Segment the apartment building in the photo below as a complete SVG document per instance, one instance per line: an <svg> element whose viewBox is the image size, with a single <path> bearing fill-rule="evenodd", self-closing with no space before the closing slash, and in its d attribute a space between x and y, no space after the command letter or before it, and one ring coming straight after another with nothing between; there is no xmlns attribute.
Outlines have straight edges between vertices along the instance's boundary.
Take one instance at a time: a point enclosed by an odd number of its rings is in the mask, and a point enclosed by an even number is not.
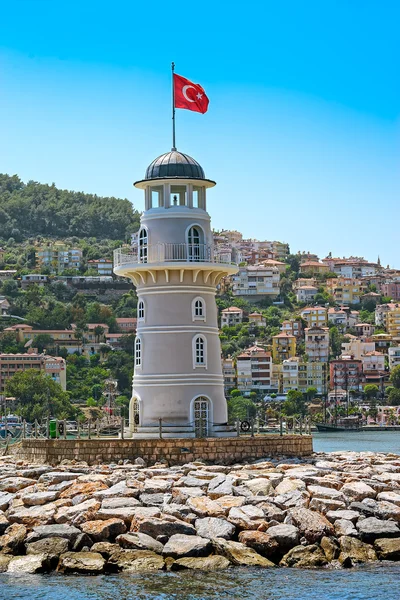
<svg viewBox="0 0 400 600"><path fill-rule="evenodd" d="M327 314L328 322L332 323L336 326L339 326L345 328L347 325L348 319L347 312L342 309L334 307L329 307Z"/></svg>
<svg viewBox="0 0 400 600"><path fill-rule="evenodd" d="M400 300L400 282L394 282L381 284L381 291L383 295L388 297L395 301L396 301Z"/></svg>
<svg viewBox="0 0 400 600"><path fill-rule="evenodd" d="M233 326L242 323L243 319L243 310L235 306L231 306L221 311L221 327L228 326Z"/></svg>
<svg viewBox="0 0 400 600"><path fill-rule="evenodd" d="M255 266L250 266L240 267L239 271L237 275L232 276L233 284L233 295L239 297L248 297L253 300L260 299L267 297L275 297L279 295L279 289L280 275L279 270L275 267L267 267L260 264Z"/></svg>
<svg viewBox="0 0 400 600"><path fill-rule="evenodd" d="M302 337L303 333L303 326L302 321L300 317L292 319L284 320L281 326L281 330L283 333L287 333L296 337L297 340Z"/></svg>
<svg viewBox="0 0 400 600"><path fill-rule="evenodd" d="M328 362L329 354L329 329L326 327L314 326L305 329L305 351L308 358L308 362L320 362L324 363Z"/></svg>
<svg viewBox="0 0 400 600"><path fill-rule="evenodd" d="M395 310L400 308L400 304L394 303L389 303L385 304L377 305L375 309L375 325L382 327L387 328L387 317L388 313Z"/></svg>
<svg viewBox="0 0 400 600"><path fill-rule="evenodd" d="M27 342L34 339L37 335L49 335L53 340L55 346L61 347L65 347L70 354L81 351L82 345L82 340L77 337L75 329L69 330L43 330L35 329L31 326L26 324L19 324L4 329L4 332L14 332L17 342Z"/></svg>
<svg viewBox="0 0 400 600"><path fill-rule="evenodd" d="M325 394L327 390L327 377L328 367L327 363L319 362L314 362L310 363L301 361L299 357L294 357L287 360L283 361L282 368L282 391L286 393L291 390L297 390L305 393L309 387L315 387L318 394Z"/></svg>
<svg viewBox="0 0 400 600"><path fill-rule="evenodd" d="M368 373L378 372L378 373L384 374L385 370L385 356L381 353L374 350L374 351L367 352L361 356L363 372Z"/></svg>
<svg viewBox="0 0 400 600"><path fill-rule="evenodd" d="M381 266L377 263L371 263L367 261L362 257L337 258L327 257L321 261L328 266L330 271L336 273L341 277L353 279L357 279L363 277L373 276L377 274L381 271Z"/></svg>
<svg viewBox="0 0 400 600"><path fill-rule="evenodd" d="M335 279L328 279L326 283L328 292L332 295L336 303L345 305L358 304L361 302L361 298L366 291L366 284L358 279L357 279L339 277Z"/></svg>
<svg viewBox="0 0 400 600"><path fill-rule="evenodd" d="M134 333L136 332L137 326L137 318L131 317L123 317L119 318L116 318L116 322L120 331L125 334Z"/></svg>
<svg viewBox="0 0 400 600"><path fill-rule="evenodd" d="M102 259L90 260L88 262L88 269L96 271L98 276L111 276L113 273L113 261L105 258L100 258Z"/></svg>
<svg viewBox="0 0 400 600"><path fill-rule="evenodd" d="M271 380L272 362L271 353L266 351L260 347L255 345L247 349L237 356L237 388L244 393L250 393L250 391L267 390L271 390Z"/></svg>
<svg viewBox="0 0 400 600"><path fill-rule="evenodd" d="M342 355L347 356L352 356L354 359L361 360L362 356L368 353L375 351L375 341L362 341L359 337L347 335L349 341L342 344Z"/></svg>
<svg viewBox="0 0 400 600"><path fill-rule="evenodd" d="M389 365L389 369L391 370L395 367L399 365L400 365L400 347L390 347L388 350Z"/></svg>
<svg viewBox="0 0 400 600"><path fill-rule="evenodd" d="M297 301L297 302L302 303L308 303L314 300L318 292L317 288L313 286L304 286L298 288L295 293Z"/></svg>
<svg viewBox="0 0 400 600"><path fill-rule="evenodd" d="M55 381L60 384L63 390L66 391L66 363L64 359L60 357L53 357L42 353L38 353L36 349L29 349L26 354L0 354L0 395L4 394L6 384L9 379L13 377L16 373L25 371L29 369L39 370L49 376Z"/></svg>
<svg viewBox="0 0 400 600"><path fill-rule="evenodd" d="M229 391L237 387L237 379L235 361L230 357L226 358L222 358L222 369L224 381L224 385L225 393L229 395Z"/></svg>
<svg viewBox="0 0 400 600"><path fill-rule="evenodd" d="M306 321L309 327L316 326L323 327L327 325L327 308L319 306L313 307L308 307L301 310L300 313L301 317Z"/></svg>
<svg viewBox="0 0 400 600"><path fill-rule="evenodd" d="M395 338L400 338L400 306L397 306L391 310L387 313L386 324L386 329L388 334Z"/></svg>
<svg viewBox="0 0 400 600"><path fill-rule="evenodd" d="M254 312L249 314L248 319L249 317L249 323L252 323L261 327L265 327L266 325L266 320L261 313L257 312Z"/></svg>
<svg viewBox="0 0 400 600"><path fill-rule="evenodd" d="M22 276L21 281L21 289L26 290L29 286L37 284L40 287L42 287L49 283L49 276L36 273L27 274Z"/></svg>
<svg viewBox="0 0 400 600"><path fill-rule="evenodd" d="M370 337L374 334L375 328L375 326L371 324L367 323L358 323L353 326L356 332L356 335L360 337Z"/></svg>
<svg viewBox="0 0 400 600"><path fill-rule="evenodd" d="M337 388L345 390L354 390L358 391L360 389L362 380L362 361L351 357L342 356L342 358L334 360L330 362L330 388L332 389Z"/></svg>
<svg viewBox="0 0 400 600"><path fill-rule="evenodd" d="M272 337L272 355L274 362L282 363L283 361L295 356L296 354L296 340L295 336L285 332L279 334Z"/></svg>
<svg viewBox="0 0 400 600"><path fill-rule="evenodd" d="M323 263L315 260L306 260L300 264L300 268L299 269L300 273L306 273L318 275L321 275L329 271L329 267Z"/></svg>
<svg viewBox="0 0 400 600"><path fill-rule="evenodd" d="M60 274L67 269L71 269L75 270L79 269L82 263L82 258L83 254L81 249L77 248L69 248L64 244L59 242L55 242L39 249L36 253L36 264L39 269L48 268L52 274Z"/></svg>

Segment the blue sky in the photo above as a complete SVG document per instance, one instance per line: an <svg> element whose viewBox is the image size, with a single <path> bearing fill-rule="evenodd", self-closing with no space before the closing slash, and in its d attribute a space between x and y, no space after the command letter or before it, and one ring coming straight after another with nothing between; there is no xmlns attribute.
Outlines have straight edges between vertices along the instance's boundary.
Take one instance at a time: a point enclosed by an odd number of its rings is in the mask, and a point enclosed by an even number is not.
<svg viewBox="0 0 400 600"><path fill-rule="evenodd" d="M58 187L129 198L139 210L143 209L142 192L132 189L132 182L141 178L148 163L171 147L170 61L175 60L177 73L202 84L211 100L206 115L177 110L177 147L195 157L218 185L208 194L213 226L238 229L247 237L288 241L292 251L309 250L320 255L363 255L374 261L380 253L382 263L400 267L399 222L399 106L400 102L398 25L400 17L400 5L397 1L347 0L301 0L183 3L122 1L0 0L0 172L17 173L23 179L57 183Z"/></svg>

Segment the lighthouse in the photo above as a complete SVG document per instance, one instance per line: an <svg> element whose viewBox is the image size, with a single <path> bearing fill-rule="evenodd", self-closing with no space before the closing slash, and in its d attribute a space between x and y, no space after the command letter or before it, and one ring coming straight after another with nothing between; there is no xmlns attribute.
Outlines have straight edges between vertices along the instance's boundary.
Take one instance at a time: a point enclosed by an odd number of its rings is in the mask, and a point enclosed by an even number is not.
<svg viewBox="0 0 400 600"><path fill-rule="evenodd" d="M117 275L130 278L135 285L138 297L137 312L137 333L134 344L134 371L129 426L132 438L168 437L172 438L213 437L230 436L231 429L227 423L227 406L225 397L221 364L221 354L215 297L217 285L223 277L237 272L237 266L220 260L214 253L210 217L207 211L207 190L216 184L208 179L199 163L189 156L175 149L155 159L146 170L145 178L133 184L144 192L145 207L135 245L129 253L123 249L115 250L114 271Z"/></svg>

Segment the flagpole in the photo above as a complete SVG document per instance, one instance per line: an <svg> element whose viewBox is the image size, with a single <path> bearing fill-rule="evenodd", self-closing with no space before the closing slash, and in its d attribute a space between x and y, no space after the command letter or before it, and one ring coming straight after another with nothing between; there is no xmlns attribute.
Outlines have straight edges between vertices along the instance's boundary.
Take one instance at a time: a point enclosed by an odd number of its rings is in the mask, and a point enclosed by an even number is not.
<svg viewBox="0 0 400 600"><path fill-rule="evenodd" d="M172 151L176 151L175 130L175 96L174 77L174 73L175 63L173 62L171 63L172 77L172 141L173 139L172 147Z"/></svg>

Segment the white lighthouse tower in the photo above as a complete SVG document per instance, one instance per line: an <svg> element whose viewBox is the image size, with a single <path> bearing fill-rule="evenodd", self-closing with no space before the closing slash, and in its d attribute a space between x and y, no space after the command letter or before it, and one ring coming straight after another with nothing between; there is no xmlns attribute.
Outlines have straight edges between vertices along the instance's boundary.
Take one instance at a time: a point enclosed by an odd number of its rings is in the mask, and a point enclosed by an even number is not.
<svg viewBox="0 0 400 600"><path fill-rule="evenodd" d="M135 342L133 389L130 407L130 430L134 438L158 437L161 427L163 437L200 437L229 435L221 362L221 355L215 298L216 286L223 277L237 272L237 266L219 260L214 254L210 217L206 209L206 191L216 183L206 178L203 169L192 157L173 150L156 158L147 169L144 179L133 184L145 192L145 211L142 216L136 246L130 254L121 249L115 251L114 272L118 275L130 278L136 287L138 297L137 318L137 334Z"/></svg>

